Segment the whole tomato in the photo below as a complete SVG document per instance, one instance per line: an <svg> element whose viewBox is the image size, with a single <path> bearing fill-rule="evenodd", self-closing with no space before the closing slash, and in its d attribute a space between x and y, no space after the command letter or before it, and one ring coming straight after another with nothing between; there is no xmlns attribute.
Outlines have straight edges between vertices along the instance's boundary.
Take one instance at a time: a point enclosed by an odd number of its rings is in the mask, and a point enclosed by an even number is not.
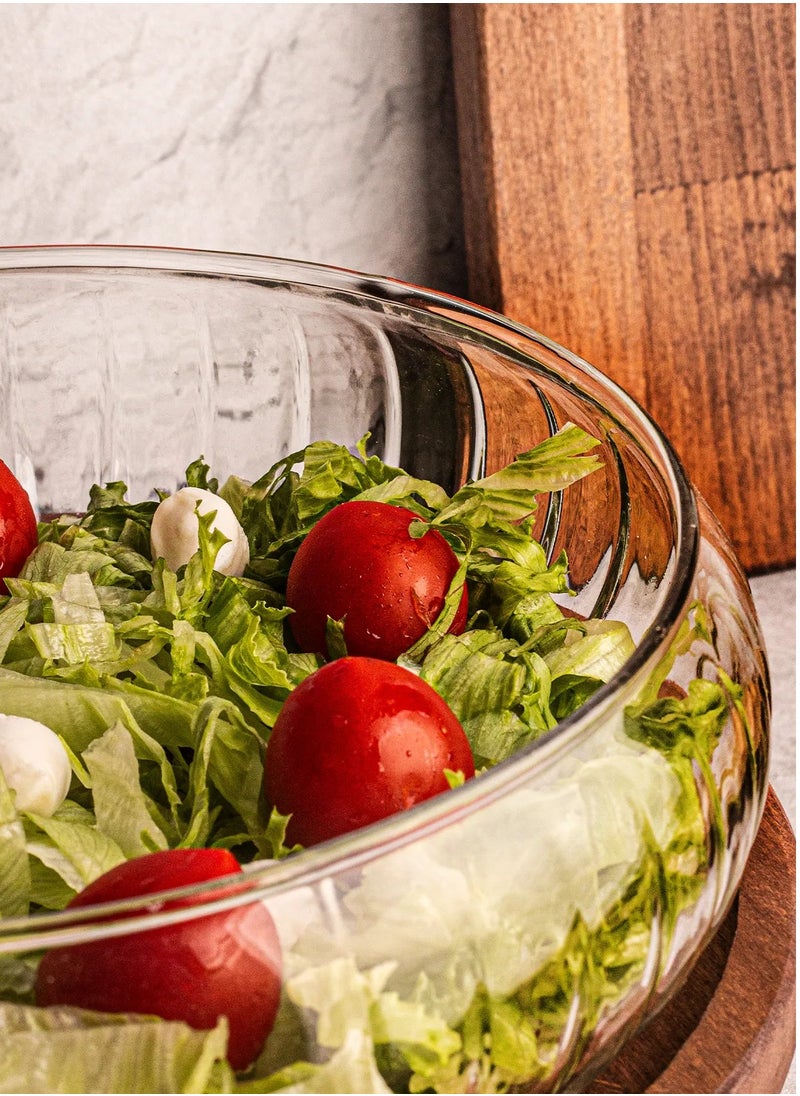
<svg viewBox="0 0 800 1096"><path fill-rule="evenodd" d="M7 589L5 582L6 577L16 577L30 554L37 545L38 541L36 517L29 498L27 494L6 464L0 461L0 593L5 593Z"/></svg>
<svg viewBox="0 0 800 1096"><path fill-rule="evenodd" d="M236 1070L242 1070L254 1061L272 1027L278 1009L281 984L281 950L273 920L263 904L256 902L159 928L52 949L43 958L37 971L36 1000L39 1006L67 1005L114 1013L129 1012L182 1021L199 1030L212 1029L223 1014L229 1023L228 1061ZM183 849L163 850L121 863L87 886L69 903L72 909L199 883L242 871L238 863L227 849ZM202 899L188 898L160 903L162 909L192 906Z"/></svg>
<svg viewBox="0 0 800 1096"><path fill-rule="evenodd" d="M339 504L320 519L303 540L290 567L287 583L287 603L294 611L288 621L297 644L303 651L326 653L326 619L344 620L344 636L348 654L394 660L423 635L441 612L449 585L458 567L457 557L439 530L429 529L420 539L410 536L409 525L420 518L408 509L380 502L353 501ZM455 620L448 631L459 635L465 628L468 604L465 586Z"/></svg>
<svg viewBox="0 0 800 1096"><path fill-rule="evenodd" d="M327 664L305 679L286 699L269 738L265 759L265 794L270 804L291 817L287 826L286 843L310 846L392 815L449 789L444 770L461 771L466 779L475 776L474 762L469 743L457 718L436 691L413 673L393 663L361 657L346 657Z"/></svg>

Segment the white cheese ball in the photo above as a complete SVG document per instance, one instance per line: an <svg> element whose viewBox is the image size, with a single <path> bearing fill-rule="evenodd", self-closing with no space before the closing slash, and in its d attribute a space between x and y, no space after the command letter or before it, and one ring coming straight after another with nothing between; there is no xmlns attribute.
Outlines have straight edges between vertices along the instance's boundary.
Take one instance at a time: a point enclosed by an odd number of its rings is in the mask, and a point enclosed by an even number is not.
<svg viewBox="0 0 800 1096"><path fill-rule="evenodd" d="M60 740L53 730L37 721L26 717L0 714L0 768L8 786L14 791L17 809L50 817L62 803L69 790L72 774L69 758Z"/></svg>
<svg viewBox="0 0 800 1096"><path fill-rule="evenodd" d="M154 560L164 558L168 567L173 571L186 564L199 548L199 525L197 513L206 514L216 512L211 526L229 539L219 550L214 565L215 570L225 575L242 576L249 561L249 547L246 535L229 504L217 495L204 489L184 487L162 501L156 509L151 526L151 550Z"/></svg>

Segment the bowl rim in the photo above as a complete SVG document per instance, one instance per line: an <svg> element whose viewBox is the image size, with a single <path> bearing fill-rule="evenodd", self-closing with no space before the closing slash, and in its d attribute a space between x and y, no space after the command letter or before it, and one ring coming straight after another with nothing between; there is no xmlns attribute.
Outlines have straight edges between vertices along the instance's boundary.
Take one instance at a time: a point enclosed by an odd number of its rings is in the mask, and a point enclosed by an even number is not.
<svg viewBox="0 0 800 1096"><path fill-rule="evenodd" d="M532 328L462 298L393 278L304 260L226 251L115 244L0 246L0 303L3 274L101 271L152 274L183 274L266 284L283 283L349 294L353 298L369 298L388 310L401 304L405 319L416 311L430 317L429 306L443 306L465 319L491 324L493 336L474 330L474 341L497 343L506 333L531 344L531 359L537 344L560 357L614 398L639 444L646 441L660 460L665 485L669 488L677 528L674 566L657 620L651 623L620 670L576 711L543 736L471 782L357 831L330 840L278 861L264 860L244 865L242 874L115 902L0 919L0 954L85 941L87 924L92 924L100 935L124 935L216 912L322 882L331 875L354 868L449 825L504 796L524 782L543 762L568 750L610 712L621 689L650 672L664 654L685 613L697 565L700 540L698 506L692 486L673 447L650 415L619 385L585 360ZM174 899L197 899L176 909L155 909ZM446 327L455 321L437 312L436 321ZM123 921L101 920L112 915L128 914ZM241 884L231 895L231 881ZM521 352L515 346L513 355L518 362Z"/></svg>

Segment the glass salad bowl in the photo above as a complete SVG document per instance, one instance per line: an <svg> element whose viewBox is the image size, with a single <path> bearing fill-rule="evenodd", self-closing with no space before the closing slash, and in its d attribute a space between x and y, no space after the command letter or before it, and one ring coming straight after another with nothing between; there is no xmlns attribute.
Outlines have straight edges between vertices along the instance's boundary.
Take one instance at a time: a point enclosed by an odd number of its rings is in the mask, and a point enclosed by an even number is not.
<svg viewBox="0 0 800 1096"><path fill-rule="evenodd" d="M210 795L218 805L260 788L260 753L270 728L246 715L256 753L237 769L233 723L210 745L209 733L172 740L160 730L189 695L137 677L111 685L60 648L34 664L8 654L54 616L58 584L19 586L0 602L0 713L37 718L55 730L71 750L75 796L49 819L16 810L13 797L1 796L4 858L0 873L0 1022L4 1043L0 1089L19 1091L475 1092L581 1090L685 978L733 899L766 799L770 691L759 629L746 581L715 518L693 490L666 439L631 398L588 364L541 335L469 303L392 280L278 259L161 249L55 248L0 250L0 456L25 486L41 518L85 512L92 486L125 482L131 501L178 489L201 454L216 477L256 481L274 463L321 438L437 484L450 496L574 424L596 438L597 471L536 498L535 534L550 569L566 556L568 580L553 592L583 644L617 634L609 621L625 624L631 644L609 662L600 643L584 704L473 780L381 821L290 855L253 857L238 875L100 906L58 907L103 870L107 833L137 853L158 847L152 824ZM214 964L225 966L224 924L252 909L267 910L277 931L280 1009L253 1066L235 1075L226 1061L226 1016L207 1030L147 1017L35 1006L32 989L40 961L69 947L116 941L121 953L154 948L158 929L216 926L202 938ZM91 750L112 731L128 744L110 764L116 791L102 791ZM551 688L569 681L571 646L539 650ZM531 698L510 692L496 703L497 726L512 725ZM187 764L208 747L207 786L180 787ZM109 616L113 584L95 572L92 613ZM185 978L184 993L202 998L203 979L164 968L163 979ZM239 992L244 1010L258 1010L248 978ZM192 845L192 834L178 830L167 841ZM257 916L245 946L259 950ZM127 821L113 820L115 796Z"/></svg>

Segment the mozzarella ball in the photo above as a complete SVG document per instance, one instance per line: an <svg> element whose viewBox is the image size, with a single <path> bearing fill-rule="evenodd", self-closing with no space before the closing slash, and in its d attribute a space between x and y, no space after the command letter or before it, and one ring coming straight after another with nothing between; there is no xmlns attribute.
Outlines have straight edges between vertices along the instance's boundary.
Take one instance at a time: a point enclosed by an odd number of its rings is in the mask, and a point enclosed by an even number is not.
<svg viewBox="0 0 800 1096"><path fill-rule="evenodd" d="M59 738L50 728L35 720L25 717L0 714L0 768L8 786L14 791L17 809L50 817L63 802L69 790L72 774L69 758Z"/></svg>
<svg viewBox="0 0 800 1096"><path fill-rule="evenodd" d="M198 488L184 487L162 501L156 509L151 526L151 551L154 559L164 558L168 567L173 571L186 564L199 548L199 525L197 513L205 514L216 512L211 526L229 539L219 550L213 568L224 575L242 576L249 561L249 547L246 535L229 504L215 493Z"/></svg>

